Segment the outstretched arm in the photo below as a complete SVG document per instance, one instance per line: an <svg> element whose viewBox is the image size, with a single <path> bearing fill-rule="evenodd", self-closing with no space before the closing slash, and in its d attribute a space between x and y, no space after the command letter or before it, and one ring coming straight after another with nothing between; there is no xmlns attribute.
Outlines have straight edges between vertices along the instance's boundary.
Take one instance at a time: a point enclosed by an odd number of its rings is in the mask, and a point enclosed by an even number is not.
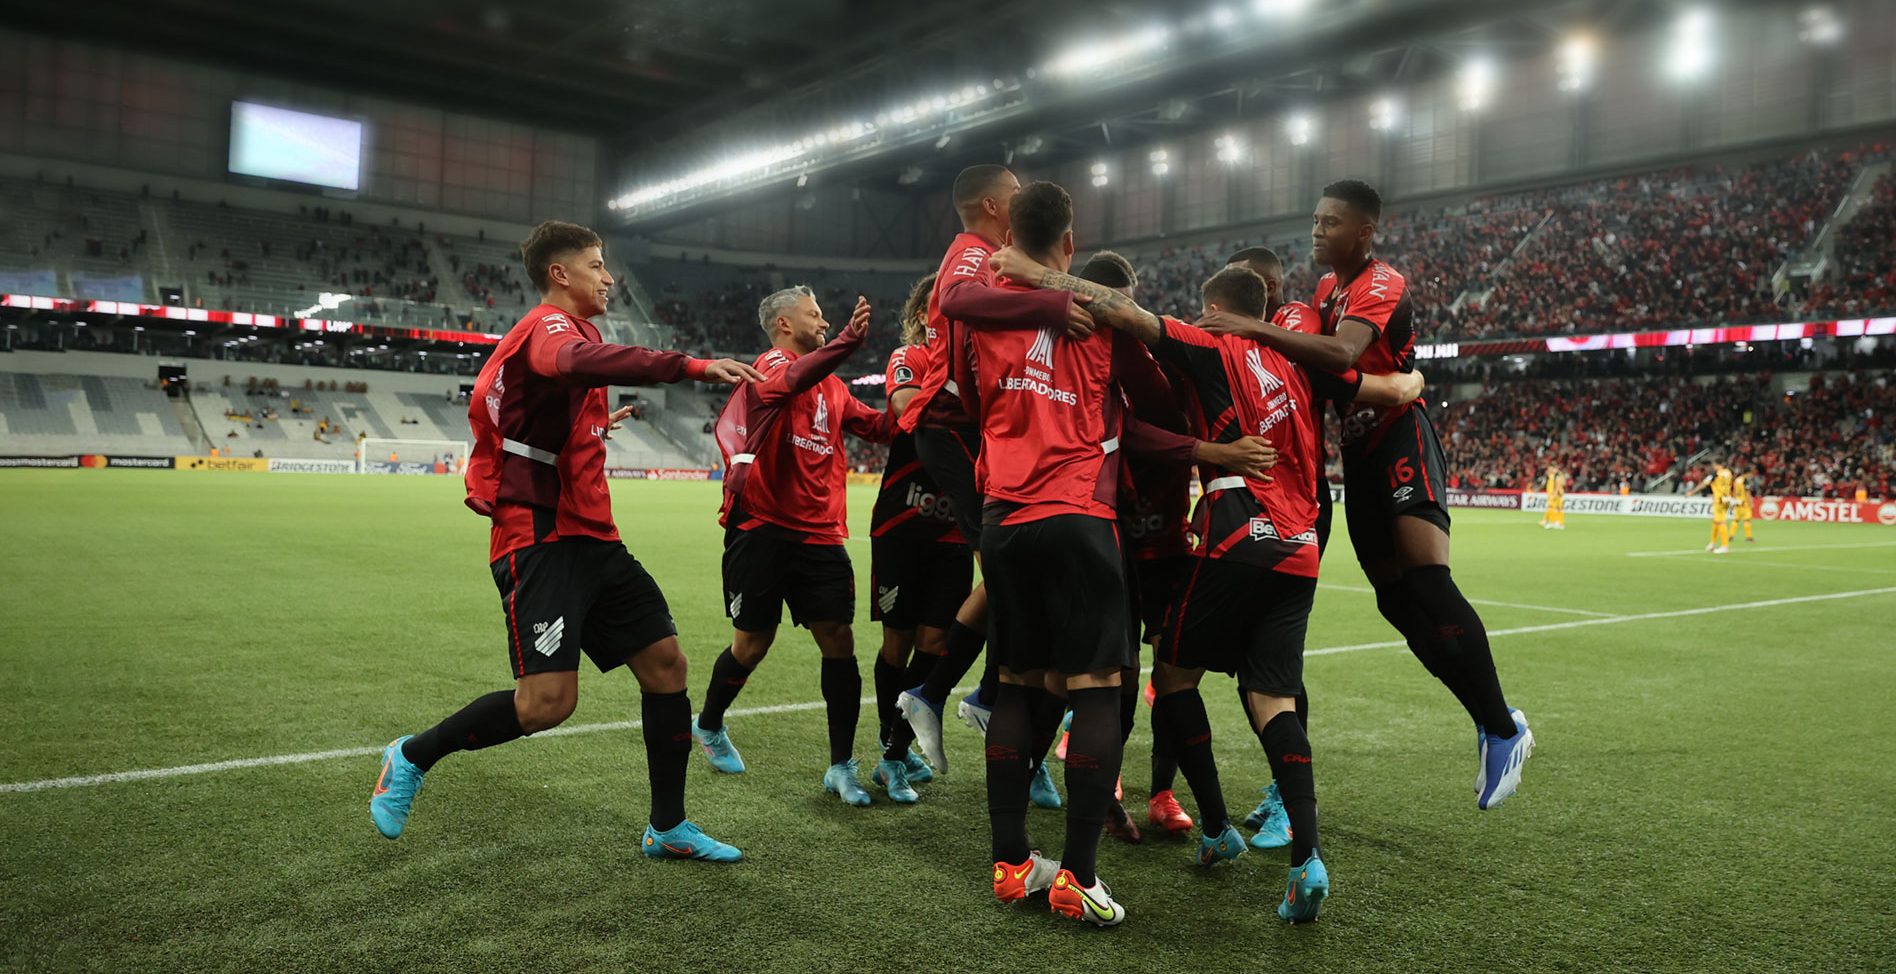
<svg viewBox="0 0 1896 974"><path fill-rule="evenodd" d="M534 373L574 385L593 387L671 383L686 379L731 383L762 380L763 376L748 365L728 359L712 360L696 359L677 352L591 341L569 333L537 336L532 339L528 352L528 366Z"/></svg>
<svg viewBox="0 0 1896 974"><path fill-rule="evenodd" d="M1117 291L1040 264L1014 248L1008 247L996 252L988 261L995 273L1028 286L1046 290L1068 291L1076 295L1076 302L1083 303L1093 320L1126 332L1149 346L1157 345L1160 335L1159 319ZM1075 334L1070 322L1069 334Z"/></svg>
<svg viewBox="0 0 1896 974"><path fill-rule="evenodd" d="M1265 321L1225 311L1208 313L1197 322L1198 326L1215 334L1233 334L1257 341L1279 352L1296 364L1333 373L1342 373L1352 367L1377 334L1375 327L1362 321L1346 318L1339 326L1335 335L1310 334L1277 327Z"/></svg>
<svg viewBox="0 0 1896 974"><path fill-rule="evenodd" d="M1414 371L1409 373L1398 373L1386 375L1361 374L1361 386L1357 389L1354 401L1377 406L1396 406L1415 401L1422 393L1425 384L1422 372Z"/></svg>
<svg viewBox="0 0 1896 974"><path fill-rule="evenodd" d="M849 322L839 335L820 348L805 355L768 377L757 389L759 402L768 404L792 397L810 388L834 371L863 343L871 312L866 298L859 297Z"/></svg>

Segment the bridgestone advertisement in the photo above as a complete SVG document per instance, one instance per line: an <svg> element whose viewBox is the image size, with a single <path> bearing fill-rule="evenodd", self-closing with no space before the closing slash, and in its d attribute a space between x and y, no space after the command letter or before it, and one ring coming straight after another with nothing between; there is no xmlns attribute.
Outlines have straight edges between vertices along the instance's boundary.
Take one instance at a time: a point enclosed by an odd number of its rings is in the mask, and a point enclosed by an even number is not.
<svg viewBox="0 0 1896 974"><path fill-rule="evenodd" d="M356 471L355 462L351 460L335 459L283 459L273 458L268 461L268 472L332 474L350 474Z"/></svg>

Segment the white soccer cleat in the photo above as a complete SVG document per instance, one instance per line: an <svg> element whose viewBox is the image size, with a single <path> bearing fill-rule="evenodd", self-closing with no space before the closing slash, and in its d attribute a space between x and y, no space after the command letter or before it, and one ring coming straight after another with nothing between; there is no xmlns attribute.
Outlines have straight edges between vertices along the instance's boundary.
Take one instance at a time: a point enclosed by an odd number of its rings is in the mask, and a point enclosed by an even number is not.
<svg viewBox="0 0 1896 974"><path fill-rule="evenodd" d="M909 691L904 691L898 696L897 707L903 718L907 720L915 734L916 742L921 749L924 757L937 773L945 774L948 769L948 763L943 744L942 722L940 710L924 698Z"/></svg>
<svg viewBox="0 0 1896 974"><path fill-rule="evenodd" d="M1716 548L1714 552L1716 554L1720 554L1729 553L1730 549L1728 545L1724 545Z"/></svg>

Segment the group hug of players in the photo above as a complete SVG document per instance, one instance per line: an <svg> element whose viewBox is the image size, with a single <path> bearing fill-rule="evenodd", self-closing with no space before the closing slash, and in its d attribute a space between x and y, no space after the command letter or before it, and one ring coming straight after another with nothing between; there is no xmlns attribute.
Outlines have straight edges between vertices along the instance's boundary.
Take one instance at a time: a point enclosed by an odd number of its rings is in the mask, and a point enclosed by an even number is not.
<svg viewBox="0 0 1896 974"><path fill-rule="evenodd" d="M1109 927L1127 916L1096 867L1102 831L1136 842L1140 833L1120 803L1122 754L1137 714L1141 641L1153 644L1151 824L1175 833L1199 828L1198 861L1209 866L1257 848L1291 847L1280 917L1313 921L1330 889L1321 851L1301 658L1330 516L1321 409L1340 416L1350 537L1381 612L1477 725L1477 806L1492 809L1513 794L1534 741L1524 714L1505 703L1481 620L1451 579L1441 452L1411 364L1411 302L1403 277L1370 253L1382 202L1370 186L1351 180L1326 186L1313 218L1314 259L1329 267L1311 306L1282 300L1282 261L1261 247L1242 252L1203 284L1204 311L1195 323L1151 314L1136 303L1137 270L1120 255L1100 252L1073 274L1072 200L1063 188L990 165L966 169L953 185L962 232L904 309L905 344L887 362L888 410L864 406L833 373L865 340L871 309L860 297L837 337L807 287L777 291L759 305L759 323L772 347L750 365L602 343L594 325L612 285L596 235L572 224L543 223L521 248L542 300L504 339L479 375L469 413L476 443L467 469L468 506L492 519L489 561L501 599L515 689L487 694L429 729L388 744L369 810L383 836L401 835L426 772L445 754L491 746L559 724L574 708L581 651L603 671L625 664L640 683L652 806L641 848L649 857L736 861L741 853L684 818L685 763L694 744L720 773L745 771L726 716L773 643L785 607L818 644L830 749L822 787L852 806L872 803L853 753L863 683L854 653L855 580L847 551L845 434L892 444L872 527L872 615L884 628L873 671L882 752L870 782L899 804L948 767L941 719L953 689L987 650L981 683L957 711L984 739L995 897L1014 902L1044 892L1053 913ZM664 595L619 539L607 498L603 444L623 414L607 412L604 387L689 379L736 385L715 427L723 457L723 600L733 639L716 660L695 718L685 688L685 664ZM1212 670L1236 676L1240 703L1268 758L1274 780L1240 835L1224 803L1200 681ZM1036 851L1025 828L1028 803L1066 808L1066 841L1057 861ZM1045 767L1064 726L1065 802ZM1197 805L1197 823L1176 803L1171 781L1182 770ZM1193 465L1203 497L1192 511Z"/></svg>

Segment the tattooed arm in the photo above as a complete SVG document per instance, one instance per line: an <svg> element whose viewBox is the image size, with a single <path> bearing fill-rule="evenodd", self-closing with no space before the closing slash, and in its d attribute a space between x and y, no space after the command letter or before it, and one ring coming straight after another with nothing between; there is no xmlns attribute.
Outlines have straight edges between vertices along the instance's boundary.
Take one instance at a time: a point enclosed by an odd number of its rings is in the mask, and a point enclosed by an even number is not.
<svg viewBox="0 0 1896 974"><path fill-rule="evenodd" d="M1084 304L1094 320L1126 332L1148 346L1154 345L1160 340L1161 330L1158 318L1115 290L1042 265L1011 246L998 251L989 258L989 265L996 274L1035 288L1070 292L1076 295L1075 301Z"/></svg>

